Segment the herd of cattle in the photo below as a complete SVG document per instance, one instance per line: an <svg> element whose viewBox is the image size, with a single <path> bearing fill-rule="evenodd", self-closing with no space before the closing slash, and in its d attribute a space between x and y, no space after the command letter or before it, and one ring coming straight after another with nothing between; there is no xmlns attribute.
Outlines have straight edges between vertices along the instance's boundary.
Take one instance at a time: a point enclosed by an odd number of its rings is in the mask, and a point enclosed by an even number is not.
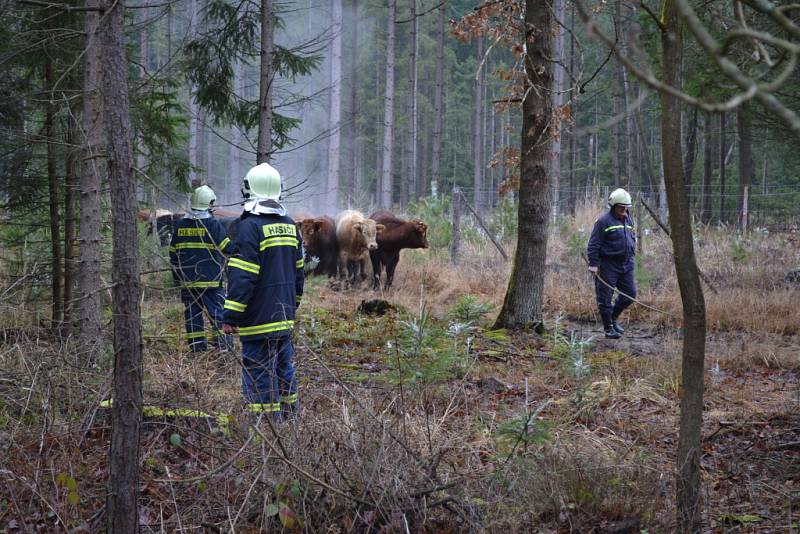
<svg viewBox="0 0 800 534"><path fill-rule="evenodd" d="M373 289L379 289L381 275L384 269L386 273L385 288L391 287L402 248L428 248L427 225L419 220L404 220L386 210L379 210L366 217L357 210L344 210L334 218L327 216L314 216L302 213L292 215L304 243L307 268L312 269L312 273L334 277L346 278L352 283L365 280L367 276L366 266L367 258L371 261L373 276ZM150 231L156 231L162 246L168 245L177 223L185 214L159 210L143 210L138 214L142 220L150 223ZM229 210L217 209L213 215L226 227L229 237L234 240L237 233L240 214Z"/></svg>

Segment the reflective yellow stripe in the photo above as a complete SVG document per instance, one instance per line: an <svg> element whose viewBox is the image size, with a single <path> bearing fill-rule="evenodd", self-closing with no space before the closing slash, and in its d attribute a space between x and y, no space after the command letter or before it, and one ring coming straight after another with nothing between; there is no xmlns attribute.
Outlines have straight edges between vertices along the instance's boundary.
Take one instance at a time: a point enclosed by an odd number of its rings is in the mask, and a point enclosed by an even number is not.
<svg viewBox="0 0 800 534"><path fill-rule="evenodd" d="M247 305L231 300L225 299L223 309L228 309L239 312L243 312L247 309Z"/></svg>
<svg viewBox="0 0 800 534"><path fill-rule="evenodd" d="M229 431L229 424L232 418L229 415L222 413L215 415L197 410L177 408L178 409L166 409L155 406L143 406L142 411L143 416L150 417L157 417L161 416L170 417L201 417L214 418L222 431L227 435ZM100 401L99 408L113 408L113 399Z"/></svg>
<svg viewBox="0 0 800 534"><path fill-rule="evenodd" d="M294 321L290 320L288 321L283 321L253 326L244 327L240 327L239 332L240 336L245 336L261 334L274 332L291 329L293 329Z"/></svg>
<svg viewBox="0 0 800 534"><path fill-rule="evenodd" d="M260 250L262 251L268 248L278 246L289 246L297 248L298 242L296 238L290 237L277 237L273 238L268 238L260 242Z"/></svg>
<svg viewBox="0 0 800 534"><path fill-rule="evenodd" d="M302 259L296 261L296 268L303 268L304 266L304 260Z"/></svg>
<svg viewBox="0 0 800 534"><path fill-rule="evenodd" d="M191 288L208 288L221 287L221 281L197 281L193 282L188 282L184 283L184 287Z"/></svg>
<svg viewBox="0 0 800 534"><path fill-rule="evenodd" d="M604 231L607 232L611 230L622 229L624 228L624 225L616 225L612 226L606 227Z"/></svg>
<svg viewBox="0 0 800 534"><path fill-rule="evenodd" d="M170 246L169 248L169 252L176 252L176 248L174 246Z"/></svg>
<svg viewBox="0 0 800 534"><path fill-rule="evenodd" d="M230 239L226 237L220 244L219 247L220 250L224 250L226 246L230 243Z"/></svg>
<svg viewBox="0 0 800 534"><path fill-rule="evenodd" d="M238 268L247 272L255 274L259 274L260 270L260 266L254 263L248 262L239 258L232 258L229 262L229 266Z"/></svg>
<svg viewBox="0 0 800 534"><path fill-rule="evenodd" d="M206 335L204 331L201 331L197 332L188 332L184 334L185 339L189 339L204 338Z"/></svg>
<svg viewBox="0 0 800 534"><path fill-rule="evenodd" d="M298 398L297 392L292 394L283 396L281 399L281 403L288 404L292 404L297 402Z"/></svg>
<svg viewBox="0 0 800 534"><path fill-rule="evenodd" d="M252 403L247 405L247 410L251 413L265 413L280 412L280 403Z"/></svg>
<svg viewBox="0 0 800 534"><path fill-rule="evenodd" d="M186 249L204 249L213 250L217 247L210 243L196 242L185 242L183 243L179 243L175 245L175 250Z"/></svg>

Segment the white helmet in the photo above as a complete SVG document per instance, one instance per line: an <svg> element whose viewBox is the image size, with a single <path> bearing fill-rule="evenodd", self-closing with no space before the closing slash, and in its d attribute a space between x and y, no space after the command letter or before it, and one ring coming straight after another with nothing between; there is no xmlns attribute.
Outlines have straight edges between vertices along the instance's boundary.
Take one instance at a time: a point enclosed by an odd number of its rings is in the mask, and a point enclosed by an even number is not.
<svg viewBox="0 0 800 534"><path fill-rule="evenodd" d="M193 210L204 211L210 210L216 200L216 196L213 190L208 186L204 185L199 187L194 190L191 196L191 207Z"/></svg>
<svg viewBox="0 0 800 534"><path fill-rule="evenodd" d="M278 171L273 167L267 163L261 163L248 171L243 181L242 195L247 200L253 200L258 198L267 199L278 200L281 193L281 177Z"/></svg>
<svg viewBox="0 0 800 534"><path fill-rule="evenodd" d="M620 204L626 207L632 207L632 202L630 194L623 188L618 188L609 195L608 204L612 208L616 205Z"/></svg>

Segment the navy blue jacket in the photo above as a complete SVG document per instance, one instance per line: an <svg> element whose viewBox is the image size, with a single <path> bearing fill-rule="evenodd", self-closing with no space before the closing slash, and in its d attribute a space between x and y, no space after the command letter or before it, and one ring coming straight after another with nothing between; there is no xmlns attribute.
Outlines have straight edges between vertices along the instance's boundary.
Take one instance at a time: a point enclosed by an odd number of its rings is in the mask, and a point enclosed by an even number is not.
<svg viewBox="0 0 800 534"><path fill-rule="evenodd" d="M186 216L179 220L173 234L169 249L171 263L180 283L186 288L199 288L222 287L222 278L224 262L223 252L231 253L232 247L231 243L222 224L212 216L205 218L194 218Z"/></svg>
<svg viewBox="0 0 800 534"><path fill-rule="evenodd" d="M228 293L224 305L223 322L239 327L240 338L244 341L285 336L291 333L294 323L296 307L303 292L304 276L302 239L292 219L288 216L275 214L253 214L245 212L241 219L235 243L237 253L228 263Z"/></svg>
<svg viewBox="0 0 800 534"><path fill-rule="evenodd" d="M621 266L633 261L636 247L636 238L632 219L626 214L623 222L614 216L610 209L596 221L587 248L587 253L590 266L598 266L609 261Z"/></svg>

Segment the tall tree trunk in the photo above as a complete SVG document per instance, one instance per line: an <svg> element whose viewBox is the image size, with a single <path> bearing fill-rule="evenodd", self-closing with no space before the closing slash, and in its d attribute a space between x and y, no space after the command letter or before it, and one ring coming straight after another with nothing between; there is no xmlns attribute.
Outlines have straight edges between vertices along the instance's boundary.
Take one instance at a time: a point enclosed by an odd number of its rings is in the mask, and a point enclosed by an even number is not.
<svg viewBox="0 0 800 534"><path fill-rule="evenodd" d="M680 429L678 450L676 492L678 512L678 525L681 532L699 532L701 528L700 454L702 450L701 429L703 410L703 383L705 344L705 303L694 251L689 202L684 180L681 153L680 101L674 96L662 91L660 95L662 104L662 152L669 208L673 253L683 309L682 393L680 403ZM682 54L681 24L674 1L664 3L662 19L664 26L661 37L662 51L662 81L680 90L680 69Z"/></svg>
<svg viewBox="0 0 800 534"><path fill-rule="evenodd" d="M726 200L725 196L726 176L726 153L727 149L726 144L726 116L723 111L720 115L719 148L719 214L718 221L722 222L726 221Z"/></svg>
<svg viewBox="0 0 800 534"><path fill-rule="evenodd" d="M392 204L393 180L393 163L392 159L393 151L394 107L394 72L395 50L395 32L396 0L389 0L389 10L387 22L386 67L385 76L384 123L383 153L381 183L381 208L390 209Z"/></svg>
<svg viewBox="0 0 800 534"><path fill-rule="evenodd" d="M138 241L136 214L135 180L132 172L131 133L128 90L128 64L126 56L126 39L124 31L124 3L120 1L103 0L105 10L102 21L103 81L104 110L108 144L110 195L114 208L112 266L113 297L112 314L113 319L114 365L112 425L107 506L107 532L137 532L139 527L138 514L138 491L139 443L142 406L142 340L140 331Z"/></svg>
<svg viewBox="0 0 800 534"><path fill-rule="evenodd" d="M571 111L573 127L569 133L569 143L568 147L569 155L569 167L568 171L569 179L569 207L570 213L574 214L577 202L577 187L576 164L577 153L576 152L576 136L574 132L574 126L577 125L578 103L578 91L573 91L571 98ZM574 75L575 43L574 31L575 27L575 7L573 3L571 7L570 24L570 50L569 67L570 81Z"/></svg>
<svg viewBox="0 0 800 534"><path fill-rule="evenodd" d="M345 185L350 196L361 189L357 185L358 181L357 177L358 173L357 157L359 148L358 109L357 95L358 87L358 29L360 24L358 6L358 0L352 0L352 22L349 29L351 61L349 67L350 88L349 103L349 136L350 150L346 153L349 159L346 166L347 174Z"/></svg>
<svg viewBox="0 0 800 534"><path fill-rule="evenodd" d="M617 62L616 79L617 85L614 95L614 118L616 122L614 126L614 131L615 149L613 153L614 177L614 187L627 186L623 180L625 172L625 144L626 138L623 131L628 108L625 104L624 77L624 66L619 62ZM623 54L625 52L624 33L625 34L621 11L622 0L616 0L614 19L615 31L617 35L619 47Z"/></svg>
<svg viewBox="0 0 800 534"><path fill-rule="evenodd" d="M199 186L196 168L200 166L198 158L198 139L200 132L200 111L196 99L196 94L197 88L195 83L190 84L189 105L189 141L188 154L190 167L188 174L189 186L193 188ZM197 27L197 0L190 0L188 8L189 10L189 35L194 35Z"/></svg>
<svg viewBox="0 0 800 534"><path fill-rule="evenodd" d="M473 163L474 167L473 186L474 190L473 195L473 203L478 214L483 215L484 208L483 195L484 184L483 183L483 172L484 160L482 152L483 145L482 132L483 88L483 67L482 62L484 54L484 41L482 36L477 39L477 60L480 67L476 74L475 85L473 119Z"/></svg>
<svg viewBox="0 0 800 534"><path fill-rule="evenodd" d="M56 152L56 143L55 106L52 102L47 105L45 116L45 135L49 201L49 216L51 251L51 278L52 304L51 319L53 328L60 328L63 321L62 266L62 256L60 226L60 187L57 164L59 156ZM47 58L45 68L45 80L48 90L54 90L55 79L53 69L52 58ZM55 99L51 96L51 101Z"/></svg>
<svg viewBox="0 0 800 534"><path fill-rule="evenodd" d="M554 78L553 107L558 110L558 117L562 116L560 111L563 105L566 86L566 74L564 66L565 52L565 26L566 4L565 0L553 0L555 21L554 60L558 63L554 63ZM559 119L557 123L558 130L553 132L551 181L552 185L552 203L554 220L559 211L561 179L561 133L563 129L563 125Z"/></svg>
<svg viewBox="0 0 800 534"><path fill-rule="evenodd" d="M69 151L67 155L64 194L64 287L63 291L64 299L64 324L68 335L73 335L74 319L73 309L75 266L75 262L77 258L76 234L77 226L76 201L76 193L79 189L77 169L77 155L78 149L75 148L77 128L75 120L70 120L68 130L67 144Z"/></svg>
<svg viewBox="0 0 800 534"><path fill-rule="evenodd" d="M444 51L445 17L446 3L442 2L438 10L438 20L436 58L435 72L433 132L432 137L431 190L431 195L437 198L439 185L442 181L441 172L442 148L443 104L444 82Z"/></svg>
<svg viewBox="0 0 800 534"><path fill-rule="evenodd" d="M701 210L700 208L701 220L705 223L709 223L711 219L711 183L713 171L713 144L712 127L711 129L713 115L710 112L705 114L704 123L704 163L701 198Z"/></svg>
<svg viewBox="0 0 800 534"><path fill-rule="evenodd" d="M550 151L553 77L552 50L552 33L553 17L552 0L526 0L524 20L526 53L524 57L527 83L531 84L537 89L526 91L522 106L520 181L518 214L519 228L526 230L519 232L513 267L503 305L493 328L516 328L542 325L543 300L550 194L548 179Z"/></svg>
<svg viewBox="0 0 800 534"><path fill-rule="evenodd" d="M754 170L754 165L752 153L752 137L748 105L744 104L737 109L737 126L739 141L739 201L738 208L740 215L740 223L742 228L748 228L747 215L744 210L745 202L745 196L749 195L753 180Z"/></svg>
<svg viewBox="0 0 800 534"><path fill-rule="evenodd" d="M257 163L270 162L272 151L272 92L273 70L272 66L273 36L274 29L273 22L273 0L261 0L261 43L260 60L259 125L257 147Z"/></svg>
<svg viewBox="0 0 800 534"><path fill-rule="evenodd" d="M330 130L328 149L328 165L326 193L328 206L335 209L338 205L338 197L340 170L341 121L342 55L342 21L343 17L342 0L332 0L333 16L333 37L331 45L330 84L329 126Z"/></svg>
<svg viewBox="0 0 800 534"><path fill-rule="evenodd" d="M105 166L102 154L104 150L103 119L103 104L100 91L102 80L101 52L98 33L100 0L86 0L85 33L84 75L82 121L85 137L82 141L82 152L80 186L80 261L78 265L78 320L81 345L86 348L86 364L95 361L100 351L101 338L101 293L97 290L101 287L100 268L101 240L101 193Z"/></svg>
<svg viewBox="0 0 800 534"><path fill-rule="evenodd" d="M409 118L407 143L409 148L408 153L409 159L408 168L409 200L414 200L418 187L417 150L417 128L418 130L417 117L418 68L417 64L418 32L418 20L416 12L416 0L409 0L410 4L410 15L412 19L411 26L411 36L409 66Z"/></svg>
<svg viewBox="0 0 800 534"><path fill-rule="evenodd" d="M240 145L242 141L242 133L238 125L232 125L230 129L230 140L228 158L228 179L225 184L225 189L231 200L237 198L238 186L241 182L243 177L240 164ZM244 79L244 66L241 61L235 60L233 67L233 74L234 78L233 87L234 94L238 97L244 97L244 89L243 85Z"/></svg>
<svg viewBox="0 0 800 534"><path fill-rule="evenodd" d="M691 121L686 143L686 151L684 159L684 175L687 185L691 186L693 179L693 174L696 156L696 146L698 123L698 108L693 105L691 112Z"/></svg>

